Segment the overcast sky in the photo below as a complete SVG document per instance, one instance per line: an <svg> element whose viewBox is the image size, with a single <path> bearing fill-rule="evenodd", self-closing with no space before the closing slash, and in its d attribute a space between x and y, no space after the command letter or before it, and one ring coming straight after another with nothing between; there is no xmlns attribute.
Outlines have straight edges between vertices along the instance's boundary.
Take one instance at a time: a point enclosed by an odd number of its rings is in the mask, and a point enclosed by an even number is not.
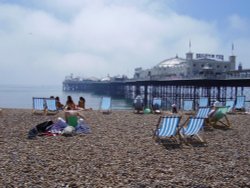
<svg viewBox="0 0 250 188"><path fill-rule="evenodd" d="M108 74L112 76L125 74L132 77L135 67L150 68L157 64L161 61L176 56L185 57L185 53L189 51L189 41L191 41L191 50L195 53L204 53L223 54L228 61L228 56L232 54L232 42L234 46L234 53L237 57L237 66L240 61L244 68L250 68L250 10L250 1L245 0L138 0L10 0L0 0L0 84L51 85L61 84L65 76L71 73L75 76L88 77L94 76L100 78L104 77Z"/></svg>

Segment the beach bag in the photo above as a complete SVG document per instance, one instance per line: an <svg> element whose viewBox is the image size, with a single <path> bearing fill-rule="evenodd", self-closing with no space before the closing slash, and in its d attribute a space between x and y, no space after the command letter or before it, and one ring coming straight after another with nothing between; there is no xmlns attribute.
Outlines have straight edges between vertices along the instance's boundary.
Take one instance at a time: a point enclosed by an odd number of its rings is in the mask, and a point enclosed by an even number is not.
<svg viewBox="0 0 250 188"><path fill-rule="evenodd" d="M52 126L53 125L53 121L46 121L37 125L36 126L37 131L40 132L45 132L49 130Z"/></svg>
<svg viewBox="0 0 250 188"><path fill-rule="evenodd" d="M75 128L72 126L68 126L64 128L62 132L62 135L65 136L73 136L75 133Z"/></svg>

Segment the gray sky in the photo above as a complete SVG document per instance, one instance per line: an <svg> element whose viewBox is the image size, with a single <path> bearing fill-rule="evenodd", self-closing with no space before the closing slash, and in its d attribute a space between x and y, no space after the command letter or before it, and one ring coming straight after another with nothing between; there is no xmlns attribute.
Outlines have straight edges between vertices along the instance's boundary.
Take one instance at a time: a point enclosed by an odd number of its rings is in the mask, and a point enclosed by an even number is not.
<svg viewBox="0 0 250 188"><path fill-rule="evenodd" d="M185 57L185 53L189 51L189 41L191 40L193 53L212 53L225 55L225 60L232 53L231 47L234 42L234 53L237 57L237 63L242 62L244 68L250 68L250 50L250 15L246 9L249 5L248 1L221 0L218 4L217 0L203 1L191 0L187 1L179 0L129 0L125 1L119 0L10 0L0 0L0 84L45 85L52 85L61 84L65 77L71 73L75 76L88 77L94 76L100 78L104 77L108 74L112 76L125 74L131 77L136 67L150 68L165 59L173 57L177 54L181 57Z"/></svg>

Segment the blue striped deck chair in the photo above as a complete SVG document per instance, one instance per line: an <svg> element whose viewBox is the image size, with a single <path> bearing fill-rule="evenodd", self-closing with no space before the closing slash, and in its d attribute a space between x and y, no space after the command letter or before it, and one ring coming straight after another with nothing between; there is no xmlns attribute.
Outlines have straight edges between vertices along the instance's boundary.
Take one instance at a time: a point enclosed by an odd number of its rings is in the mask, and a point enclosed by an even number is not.
<svg viewBox="0 0 250 188"><path fill-rule="evenodd" d="M37 113L41 112L45 114L46 106L45 107L45 102L44 98L33 97L32 99L33 111L32 109L33 113Z"/></svg>
<svg viewBox="0 0 250 188"><path fill-rule="evenodd" d="M199 108L197 113L195 117L200 118L207 118L210 111L210 107L203 107Z"/></svg>
<svg viewBox="0 0 250 188"><path fill-rule="evenodd" d="M178 142L177 137L177 131L181 117L182 116L162 116L161 118L160 116L156 129L154 131L154 139L155 137L157 141L162 140L167 140L169 139L175 142Z"/></svg>
<svg viewBox="0 0 250 188"><path fill-rule="evenodd" d="M101 111L105 114L109 114L111 111L111 104L112 102L111 97L102 97L101 101L100 110Z"/></svg>
<svg viewBox="0 0 250 188"><path fill-rule="evenodd" d="M206 97L200 97L199 100L199 107L207 107L208 105L208 98Z"/></svg>
<svg viewBox="0 0 250 188"><path fill-rule="evenodd" d="M243 96L237 96L236 100L235 109L235 110L240 111L245 111L245 98L247 97Z"/></svg>
<svg viewBox="0 0 250 188"><path fill-rule="evenodd" d="M234 107L234 100L226 100L226 102L225 106L229 107L227 109L227 113L233 113Z"/></svg>
<svg viewBox="0 0 250 188"><path fill-rule="evenodd" d="M152 105L152 112L155 113L161 113L162 102L161 98L153 98Z"/></svg>
<svg viewBox="0 0 250 188"><path fill-rule="evenodd" d="M46 109L46 114L49 113L57 113L58 111L57 107L56 106L56 100L53 98L47 98L45 99Z"/></svg>
<svg viewBox="0 0 250 188"><path fill-rule="evenodd" d="M193 100L184 100L183 103L183 110L185 114L193 114L193 104L194 104Z"/></svg>
<svg viewBox="0 0 250 188"><path fill-rule="evenodd" d="M190 117L182 127L179 132L180 135L183 140L187 141L187 138L194 138L196 136L200 142L204 143L206 142L199 134L203 131L203 127L205 122L205 119L203 118L194 117Z"/></svg>

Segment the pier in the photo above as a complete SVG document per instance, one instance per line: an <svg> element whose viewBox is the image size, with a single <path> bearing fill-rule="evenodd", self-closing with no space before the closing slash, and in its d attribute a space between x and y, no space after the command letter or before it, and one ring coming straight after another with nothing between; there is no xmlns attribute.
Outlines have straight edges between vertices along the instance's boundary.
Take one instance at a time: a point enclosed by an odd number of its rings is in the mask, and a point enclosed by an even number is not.
<svg viewBox="0 0 250 188"><path fill-rule="evenodd" d="M73 80L65 80L63 83L63 91L77 91L92 92L96 94L112 96L113 97L124 98L132 102L136 95L140 95L143 97L145 105L149 106L152 102L153 97L158 97L162 98L163 106L164 109L170 109L172 104L174 103L179 107L177 108L182 108L184 98L193 100L195 104L194 108L197 108L198 99L201 97L208 97L210 105L216 100L218 100L224 103L227 99L236 99L237 96L242 95L247 96L248 101L250 98L250 76L243 76L237 73L232 76L225 79L220 80L216 79L198 79L176 80L134 80L130 79L117 81L103 81ZM244 75L250 75L250 71L244 71Z"/></svg>

